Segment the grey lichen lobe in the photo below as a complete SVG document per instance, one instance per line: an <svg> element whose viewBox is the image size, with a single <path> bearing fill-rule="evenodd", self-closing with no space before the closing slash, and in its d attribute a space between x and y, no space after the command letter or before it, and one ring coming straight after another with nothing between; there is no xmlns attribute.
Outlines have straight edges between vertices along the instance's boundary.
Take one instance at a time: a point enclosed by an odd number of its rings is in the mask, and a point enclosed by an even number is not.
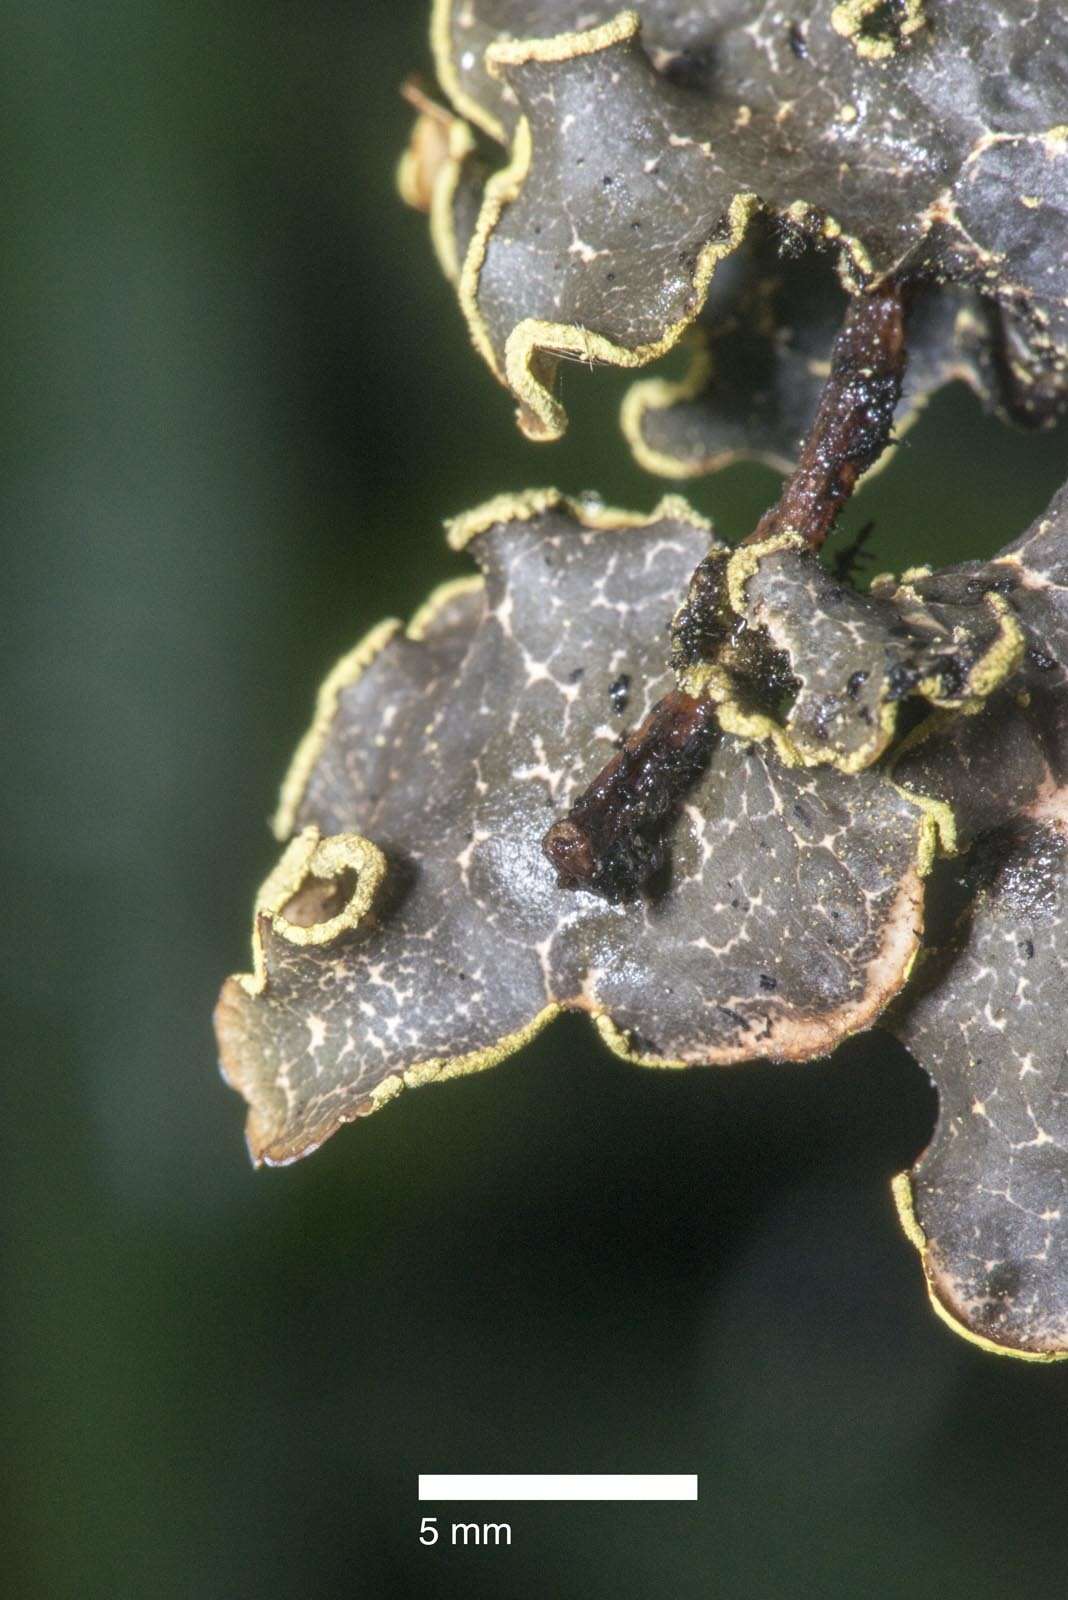
<svg viewBox="0 0 1068 1600"><path fill-rule="evenodd" d="M846 772L858 772L874 763L891 744L902 704L916 696L939 708L975 710L1019 665L1024 653L1024 630L992 576L950 599L922 595L914 582L884 582L869 596L834 577L799 537L789 534L714 557L695 578L690 600L675 623L680 685L710 695L722 704L724 724L756 738L770 738L784 762L804 766L834 765ZM694 631L694 614L708 618L706 632Z"/></svg>
<svg viewBox="0 0 1068 1600"><path fill-rule="evenodd" d="M1068 849L1068 792L1060 799L1066 814L1057 821L1027 822L987 834L966 860L963 888L974 897L947 947L931 959L917 999L902 1012L899 1035L937 1082L940 1108L936 1135L912 1176L914 1212L926 1242L926 1265L933 1292L959 1324L998 1345L1040 1354L1068 1351L1068 1048L1065 1024L1065 995L1068 984Z"/></svg>
<svg viewBox="0 0 1068 1600"><path fill-rule="evenodd" d="M1068 980L1068 494L1063 490L1031 530L990 564L973 563L921 581L921 587L958 596L998 579L1025 629L1027 649L1018 671L980 713L931 730L903 751L894 771L896 781L953 812L950 847L965 854L942 864L931 879L928 943L916 986L894 1010L895 1030L938 1085L940 1112L934 1139L905 1184L932 1296L954 1325L999 1349L1041 1357L1068 1354L1068 1035L1065 997Z"/></svg>
<svg viewBox="0 0 1068 1600"><path fill-rule="evenodd" d="M461 295L479 347L519 398L522 425L537 438L559 434L565 419L549 390L559 356L641 365L666 349L699 314L716 261L738 247L754 214L764 208L801 237L830 243L853 290L896 272L970 286L998 305L1006 323L997 337L1023 413L1039 420L1063 400L1068 339L1068 275L1063 254L1068 165L1063 76L1068 17L1056 0L1039 0L1024 19L1004 0L929 0L922 29L898 29L875 54L860 44L883 38L872 18L843 33L833 18L859 9L803 0L789 14L763 0L725 9L710 1L684 9L656 0L627 13L574 0L468 0L438 7L438 67L459 109L499 136L515 135L511 167L491 182L461 276Z"/></svg>
<svg viewBox="0 0 1068 1600"><path fill-rule="evenodd" d="M689 573L709 548L709 529L674 501L645 523L589 512L542 495L497 508L468 526L485 585L451 592L422 616L417 635L395 633L341 692L289 821L324 836L371 841L386 863L384 877L360 921L331 942L295 943L261 899L259 979L230 980L218 1008L224 1070L250 1101L249 1139L257 1160L291 1161L404 1085L496 1062L562 1007L587 1010L612 1048L635 1059L682 1064L811 1057L872 1022L904 982L921 935L923 815L880 774L794 773L762 747L725 737L673 822L665 868L638 903L623 907L559 888L539 841L551 817L581 787L598 752L610 754L626 720L639 719L668 688L666 623ZM630 679L627 711L614 711L611 690L623 675Z"/></svg>
<svg viewBox="0 0 1068 1600"><path fill-rule="evenodd" d="M665 868L629 906L560 888L539 844L546 825L617 743L626 717L643 718L671 687L663 638L671 603L691 569L719 574L736 610L763 564L758 546L728 556L681 501L667 501L647 520L575 506L548 492L498 502L458 522L453 543L470 545L484 575L440 590L407 631L382 630L334 676L288 787L281 820L297 830L256 903L256 972L226 983L216 1016L225 1073L249 1100L248 1140L256 1160L292 1161L405 1087L498 1062L563 1008L586 1010L611 1048L639 1063L686 1064L814 1057L883 1016L934 1078L941 1112L931 1148L895 1188L937 1306L957 1330L996 1350L1043 1359L1068 1353L1068 1063L1063 1028L1068 949L1068 494L996 560L913 576L878 603L902 608L915 639L937 624L955 641L971 681L990 652L974 623L991 599L1015 653L997 685L976 704L951 695L887 757L853 773L785 764L774 741L738 732L729 701L715 705L724 733L669 827ZM753 629L768 631L778 583L794 584L774 627L779 653L805 654L788 621L801 604L817 622L815 654L833 649L832 623L856 641L857 616L813 571L774 573ZM876 630L865 642L869 671L878 670L887 637ZM918 980L905 989L923 940ZM612 705L624 677L628 707Z"/></svg>

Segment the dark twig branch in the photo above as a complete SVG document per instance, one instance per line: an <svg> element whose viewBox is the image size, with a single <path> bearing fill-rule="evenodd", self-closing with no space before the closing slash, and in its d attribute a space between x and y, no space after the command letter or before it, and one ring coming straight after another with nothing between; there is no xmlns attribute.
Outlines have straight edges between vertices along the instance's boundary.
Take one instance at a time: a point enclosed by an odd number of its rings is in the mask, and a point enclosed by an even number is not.
<svg viewBox="0 0 1068 1600"><path fill-rule="evenodd" d="M702 771L718 733L712 703L675 690L662 698L561 821L551 825L542 846L564 886L587 888L612 900L628 899L662 862L661 829L679 798Z"/></svg>
<svg viewBox="0 0 1068 1600"><path fill-rule="evenodd" d="M789 529L801 534L814 550L821 548L862 473L877 460L890 440L894 413L900 397L906 358L904 297L900 285L892 283L880 291L852 298L832 351L831 368L814 419L797 464L775 505L769 509L743 543L757 543Z"/></svg>

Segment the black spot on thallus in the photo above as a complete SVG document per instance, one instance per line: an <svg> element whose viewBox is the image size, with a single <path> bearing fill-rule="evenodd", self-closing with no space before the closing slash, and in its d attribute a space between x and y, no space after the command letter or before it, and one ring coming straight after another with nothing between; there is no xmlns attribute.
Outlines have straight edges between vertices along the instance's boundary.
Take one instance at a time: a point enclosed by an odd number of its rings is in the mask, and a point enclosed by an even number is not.
<svg viewBox="0 0 1068 1600"><path fill-rule="evenodd" d="M987 1275L986 1292L991 1299L1010 1299L1019 1287L1021 1276L1019 1267L1013 1262L1005 1261L995 1265Z"/></svg>
<svg viewBox="0 0 1068 1600"><path fill-rule="evenodd" d="M631 678L629 674L622 673L610 684L608 693L613 710L621 716L629 706Z"/></svg>
<svg viewBox="0 0 1068 1600"><path fill-rule="evenodd" d="M802 60L807 59L809 52L803 28L798 22L794 21L789 24L787 36L790 49L797 59Z"/></svg>

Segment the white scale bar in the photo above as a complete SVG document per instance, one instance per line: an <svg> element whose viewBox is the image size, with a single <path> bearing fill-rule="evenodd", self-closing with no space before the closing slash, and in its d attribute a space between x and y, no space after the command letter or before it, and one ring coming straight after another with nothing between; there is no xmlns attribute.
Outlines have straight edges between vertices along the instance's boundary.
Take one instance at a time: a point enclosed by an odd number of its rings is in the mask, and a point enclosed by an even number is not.
<svg viewBox="0 0 1068 1600"><path fill-rule="evenodd" d="M419 1474L419 1501L696 1501L698 1497L698 1479L696 1474Z"/></svg>

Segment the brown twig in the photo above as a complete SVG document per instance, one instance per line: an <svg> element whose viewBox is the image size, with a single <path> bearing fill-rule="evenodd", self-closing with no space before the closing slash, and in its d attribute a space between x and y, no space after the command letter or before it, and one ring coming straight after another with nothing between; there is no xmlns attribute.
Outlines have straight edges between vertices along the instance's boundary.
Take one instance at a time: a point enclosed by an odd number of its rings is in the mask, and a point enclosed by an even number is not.
<svg viewBox="0 0 1068 1600"><path fill-rule="evenodd" d="M574 805L566 817L551 825L542 844L563 886L587 888L611 900L627 899L662 863L661 826L679 798L703 768L719 732L711 702L675 690L662 698Z"/></svg>
<svg viewBox="0 0 1068 1600"><path fill-rule="evenodd" d="M431 118L447 129L456 119L454 115L431 96L423 87L423 81L420 74L411 74L400 84L399 95L418 112Z"/></svg>
<svg viewBox="0 0 1068 1600"><path fill-rule="evenodd" d="M743 543L758 543L788 529L801 534L816 551L823 545L862 473L881 455L889 441L905 368L905 301L901 286L893 282L880 291L852 298L832 351L831 369L797 464L775 505L765 513Z"/></svg>

